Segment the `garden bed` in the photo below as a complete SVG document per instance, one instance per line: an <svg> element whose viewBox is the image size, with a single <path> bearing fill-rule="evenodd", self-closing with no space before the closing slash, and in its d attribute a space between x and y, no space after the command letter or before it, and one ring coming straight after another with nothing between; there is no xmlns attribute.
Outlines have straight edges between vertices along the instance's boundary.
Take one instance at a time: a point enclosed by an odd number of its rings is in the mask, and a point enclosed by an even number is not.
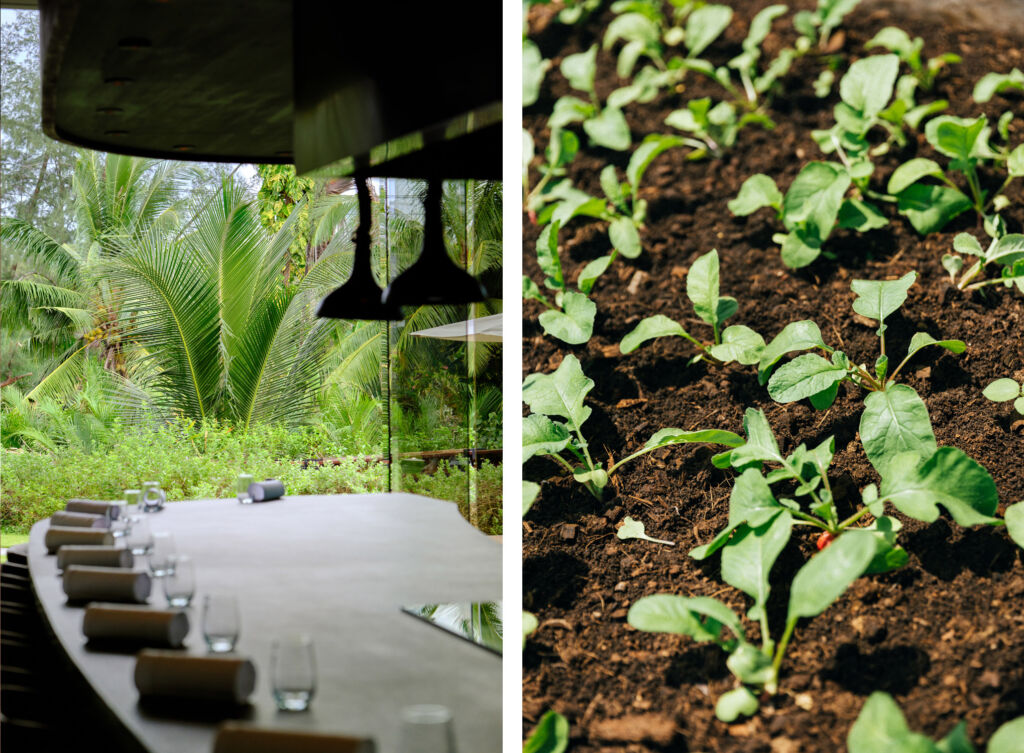
<svg viewBox="0 0 1024 753"><path fill-rule="evenodd" d="M638 598L657 593L715 596L743 615L751 601L722 581L717 557L698 562L686 554L725 526L734 472L711 466L712 446L686 445L655 450L616 473L601 503L544 456L527 462L523 477L543 484L540 496L524 521L524 607L540 620L524 653L524 736L549 708L563 714L571 725L571 750L817 752L845 750L847 733L871 691L888 691L902 707L911 728L937 740L963 719L980 748L1000 724L1024 713L1024 573L1022 553L1001 527L960 528L945 515L929 525L898 514L909 563L894 572L860 578L821 616L801 622L782 669L779 694L763 697L760 712L729 725L714 718L716 698L735 685L719 648L678 636L639 632L626 624L628 609ZM967 343L959 357L939 350L913 360L903 378L927 404L938 445L958 447L984 466L995 480L1001 507L1024 499L1024 419L1007 404L984 399L981 389L1000 376L1024 380L1024 295L999 285L968 294L953 287L939 261L959 231L984 236L974 212L963 213L940 231L922 237L887 204L888 226L864 233L837 229L825 247L836 255L795 271L784 266L771 235L781 229L768 210L736 218L726 206L751 174L766 173L784 189L808 160L823 159L810 131L830 127L837 94L820 100L812 90L821 63L810 56L797 60L768 111L776 129L745 128L733 149L717 160L686 161L684 149L670 149L653 162L639 192L649 203L640 257L615 261L590 296L598 307L592 336L585 345L568 345L541 332L538 302L524 303L524 374L553 372L570 352L597 386L588 395L587 439L596 459L623 458L663 427L743 432L744 409L763 409L785 452L835 436L835 494L842 513L877 476L856 437L864 394L845 383L831 408L817 412L806 402L774 403L750 366L690 364L695 348L682 338L659 338L624 356L617 344L644 317L659 313L700 330L685 291L686 274L695 259L716 247L721 260L721 291L740 302L732 323L749 325L769 339L790 322L810 318L857 363L873 363L878 349L874 323L852 314L852 279L889 280L917 270L906 303L887 322L891 350L902 352L917 330ZM832 42L845 70L879 29L893 24L924 38L926 55L955 52L964 60L939 74L935 96L950 100L949 114L995 120L1008 108L1021 113L1021 94L999 95L979 106L969 96L983 74L1024 66L1022 39L874 10L849 15ZM556 67L563 57L589 48L614 16L606 7L581 26L557 24L544 5L530 9L530 37L554 64L524 120L540 151L547 142L546 121L556 99L571 92ZM624 109L635 146L648 134L670 132L664 117L693 98L722 92L700 76L688 76L682 92ZM585 263L610 252L606 222L576 217L558 236L566 280L574 280ZM799 528L773 570L769 622L784 623L789 580L815 550L814 537ZM607 163L625 169L630 154L588 146L582 137L580 152L567 169L574 186L600 197L599 173ZM751 16L769 2L736 0L734 21L704 56L720 66L737 53ZM911 157L936 157L920 129L907 146L875 159L876 179L883 185L895 167ZM1011 233L1024 232L1024 180L1017 179L1005 193L1012 203L1002 214ZM540 285L543 279L534 250L540 230L524 212L524 273ZM602 100L620 85L612 52L598 52L597 93ZM675 542L675 546L615 538L616 526L627 516L643 522L649 535ZM763 46L769 56L796 37L790 25L778 24ZM1024 122L1018 117L1009 128L1011 145L1024 138ZM790 10L814 7L799 1Z"/></svg>

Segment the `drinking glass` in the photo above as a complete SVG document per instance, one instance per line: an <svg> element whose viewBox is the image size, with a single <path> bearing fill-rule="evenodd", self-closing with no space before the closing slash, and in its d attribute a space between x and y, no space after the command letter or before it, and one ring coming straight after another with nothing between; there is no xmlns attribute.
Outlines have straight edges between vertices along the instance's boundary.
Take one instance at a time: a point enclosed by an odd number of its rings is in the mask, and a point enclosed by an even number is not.
<svg viewBox="0 0 1024 753"><path fill-rule="evenodd" d="M126 505L136 505L141 511L141 499L142 491L137 489L130 489L123 492Z"/></svg>
<svg viewBox="0 0 1024 753"><path fill-rule="evenodd" d="M107 521L111 534L115 538L120 538L124 537L130 528L130 523L128 519L126 502L121 501L113 501L108 509L107 516Z"/></svg>
<svg viewBox="0 0 1024 753"><path fill-rule="evenodd" d="M158 481L148 481L143 483L141 503L143 512L149 513L161 511L166 501L166 493L161 489Z"/></svg>
<svg viewBox="0 0 1024 753"><path fill-rule="evenodd" d="M134 515L129 518L129 529L126 533L125 540L126 547L130 549L133 555L147 555L153 546L153 537L147 519L141 515Z"/></svg>
<svg viewBox="0 0 1024 753"><path fill-rule="evenodd" d="M274 639L271 643L271 676L273 696L279 711L304 711L308 709L315 690L316 680L315 663L312 640L309 635L303 634Z"/></svg>
<svg viewBox="0 0 1024 753"><path fill-rule="evenodd" d="M415 705L401 708L401 735L398 749L400 753L455 753L455 746L451 712L447 707L439 705Z"/></svg>
<svg viewBox="0 0 1024 753"><path fill-rule="evenodd" d="M167 532L154 532L152 536L153 545L148 554L148 561L150 573L155 577L164 577L170 569L169 557L175 553L175 546L173 536Z"/></svg>
<svg viewBox="0 0 1024 753"><path fill-rule="evenodd" d="M208 595L204 598L203 619L202 623L204 638L210 651L214 653L232 652L240 634L240 622L237 601L233 595Z"/></svg>
<svg viewBox="0 0 1024 753"><path fill-rule="evenodd" d="M249 485L253 482L254 478L251 474L241 474L237 477L236 484L236 488L238 501L243 504L248 504L253 502L252 498L248 491Z"/></svg>
<svg viewBox="0 0 1024 753"><path fill-rule="evenodd" d="M169 606L180 608L189 606L194 594L195 586L194 566L190 556L182 554L171 554L168 559L170 568L162 580L164 590Z"/></svg>

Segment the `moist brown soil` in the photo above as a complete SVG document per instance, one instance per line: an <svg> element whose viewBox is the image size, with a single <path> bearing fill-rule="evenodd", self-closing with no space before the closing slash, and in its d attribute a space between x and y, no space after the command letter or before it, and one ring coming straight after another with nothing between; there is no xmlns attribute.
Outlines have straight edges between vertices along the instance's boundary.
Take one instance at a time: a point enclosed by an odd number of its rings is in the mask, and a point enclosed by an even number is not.
<svg viewBox="0 0 1024 753"><path fill-rule="evenodd" d="M572 751L741 751L745 753L810 753L843 751L848 730L870 692L883 689L896 697L912 728L938 739L963 718L979 747L1004 722L1024 713L1024 566L1021 552L1000 528L962 529L946 516L929 525L905 518L901 541L911 559L901 571L861 578L821 617L801 622L784 664L780 691L753 718L727 725L713 717L714 702L735 684L718 649L677 636L640 633L625 623L629 605L654 592L714 596L744 614L747 598L721 581L717 556L700 564L686 555L724 526L733 474L710 466L713 447L685 446L658 450L616 472L608 498L600 504L543 457L526 463L523 476L542 483L542 495L524 521L524 606L541 621L524 654L524 736L548 708L569 718ZM822 158L809 131L829 126L836 96L819 101L811 88L822 62L809 57L798 61L770 110L776 130L745 129L735 149L719 161L687 162L684 149L666 152L649 168L640 194L650 202L642 258L618 261L597 285L595 334L586 345L570 346L543 335L536 319L542 307L530 301L524 307L524 373L553 371L567 352L575 354L596 384L587 401L594 411L584 428L597 458L623 457L663 426L741 430L745 407L764 409L785 451L835 435L837 451L831 474L841 510L851 509L861 487L878 480L856 438L863 395L845 385L833 407L820 413L805 403L773 404L751 367L687 365L694 348L680 338L662 338L624 357L617 343L643 317L659 312L708 337L685 297L685 273L695 257L717 247L721 258L722 294L737 297L741 308L730 323L747 324L770 339L792 320L813 319L830 340L858 362L874 363L878 344L870 322L852 317L851 279L891 279L916 269L919 277L902 309L889 321L888 351L901 354L914 331L966 341L964 355L921 353L904 376L927 403L939 444L959 447L988 468L1000 492L1000 508L1024 498L1024 423L1008 404L992 404L980 394L984 386L1002 376L1024 379L1024 296L1000 286L966 295L953 288L939 262L960 230L982 236L974 214L963 214L941 232L922 238L888 206L889 226L866 234L836 231L825 246L835 256L794 272L784 266L770 236L781 229L767 210L737 219L725 207L748 175L764 171L785 188L805 161ZM1021 39L953 28L946 23L874 11L848 17L838 51L845 69L879 28L893 23L925 39L925 55L956 51L965 60L938 78L936 97L949 99L953 115L997 117L1008 108L1024 114L1021 96L1007 95L977 106L969 95L984 72L1024 67ZM556 69L561 58L599 41L610 11L574 29L550 21L551 6L533 6L530 35L555 65L545 78L540 101L525 112L524 123L541 150L547 142L546 115L568 87ZM684 90L627 109L635 144L648 133L670 132L663 118L691 97L723 94L694 75ZM587 261L609 252L605 223L576 218L560 234L560 251L569 281ZM813 538L800 530L775 566L769 614L776 638L784 620L788 580L814 550ZM629 155L585 146L568 170L575 186L599 196L598 172L608 162L624 168ZM736 0L734 23L707 54L718 65L736 54L750 18L769 0ZM879 190L894 167L912 156L935 156L922 135L911 135L910 145L876 160ZM644 522L649 535L677 542L674 547L614 537L616 526L627 515ZM524 215L524 273L541 283L534 248L539 229ZM1024 231L1024 193L1019 179L1008 193L1014 204L1004 212L1011 233ZM619 85L611 52L598 55L600 97ZM765 45L770 54L793 40L781 19ZM1024 121L1011 127L1011 144L1024 139ZM791 11L813 3L790 3Z"/></svg>

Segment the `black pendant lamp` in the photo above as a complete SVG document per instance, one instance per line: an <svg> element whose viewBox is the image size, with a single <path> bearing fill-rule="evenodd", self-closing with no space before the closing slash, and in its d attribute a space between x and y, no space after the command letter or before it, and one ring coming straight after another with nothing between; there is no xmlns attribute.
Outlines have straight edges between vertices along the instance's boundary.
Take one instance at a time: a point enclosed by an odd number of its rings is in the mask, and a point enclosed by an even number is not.
<svg viewBox="0 0 1024 753"><path fill-rule="evenodd" d="M382 300L385 305L394 306L446 305L466 304L485 301L487 294L482 284L451 260L445 248L441 216L442 182L438 179L430 179L425 202L424 245L420 256L416 262L396 278L385 290Z"/></svg>
<svg viewBox="0 0 1024 753"><path fill-rule="evenodd" d="M358 178L356 182L359 208L359 225L353 238L355 247L351 277L343 285L326 296L321 302L317 312L317 317L352 320L399 320L403 318L399 306L383 302L381 289L373 277L371 266L371 207L369 190L365 178Z"/></svg>

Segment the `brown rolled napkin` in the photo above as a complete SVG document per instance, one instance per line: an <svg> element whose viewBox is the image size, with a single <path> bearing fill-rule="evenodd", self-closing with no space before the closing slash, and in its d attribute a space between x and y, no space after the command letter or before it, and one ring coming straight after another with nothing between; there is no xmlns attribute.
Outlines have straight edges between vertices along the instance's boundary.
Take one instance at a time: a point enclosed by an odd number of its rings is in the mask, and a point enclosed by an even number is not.
<svg viewBox="0 0 1024 753"><path fill-rule="evenodd" d="M215 738L213 753L281 753L285 750L289 753L375 753L376 747L372 739L314 733L252 727L234 722L227 722L220 726Z"/></svg>
<svg viewBox="0 0 1024 753"><path fill-rule="evenodd" d="M134 674L135 685L143 698L177 699L241 705L245 703L255 688L255 666L248 658L237 656L225 656L221 657L185 655L170 651L146 649L138 653Z"/></svg>
<svg viewBox="0 0 1024 753"><path fill-rule="evenodd" d="M148 599L151 589L151 578L147 572L118 568L71 565L63 573L63 587L69 602L105 601L123 603L144 603Z"/></svg>
<svg viewBox="0 0 1024 753"><path fill-rule="evenodd" d="M64 570L70 565L80 565L121 568L132 568L134 563L134 558L130 550L114 546L90 545L63 545L57 551L57 569Z"/></svg>
<svg viewBox="0 0 1024 753"><path fill-rule="evenodd" d="M93 603L86 608L83 623L83 633L88 640L103 643L119 643L165 648L180 648L189 630L189 621L186 612L178 610L159 610L139 605Z"/></svg>
<svg viewBox="0 0 1024 753"><path fill-rule="evenodd" d="M66 512L88 513L92 514L107 515L109 508L114 507L113 514L117 514L119 508L113 505L109 502L84 499L72 499L67 502L65 508Z"/></svg>
<svg viewBox="0 0 1024 753"><path fill-rule="evenodd" d="M100 545L109 546L114 543L114 538L108 529L85 528L76 526L57 526L51 525L45 533L44 542L49 554L54 554L63 545Z"/></svg>
<svg viewBox="0 0 1024 753"><path fill-rule="evenodd" d="M109 527L106 515L76 512L70 512L64 511L54 513L51 517L51 526L84 527L93 527L104 528Z"/></svg>

